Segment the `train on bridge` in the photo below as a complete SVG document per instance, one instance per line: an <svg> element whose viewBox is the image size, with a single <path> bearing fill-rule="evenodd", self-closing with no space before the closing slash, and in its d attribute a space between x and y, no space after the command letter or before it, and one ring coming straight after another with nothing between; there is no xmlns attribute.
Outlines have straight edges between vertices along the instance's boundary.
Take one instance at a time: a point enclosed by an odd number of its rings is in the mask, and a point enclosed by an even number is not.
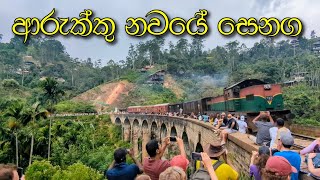
<svg viewBox="0 0 320 180"><path fill-rule="evenodd" d="M208 97L188 102L172 103L161 104L145 106L131 106L127 108L127 112L130 113L165 114L170 112L173 113L178 113L182 110L184 114L190 115L192 113L199 114L208 114L225 112L242 114L246 116L249 123L249 128L254 126L249 122L261 111L270 111L272 116L277 117L281 117L285 119L285 120L289 120L290 110L284 109L284 105L282 93L282 89L281 84L269 84L257 79L248 79L227 87L225 87L222 95L214 97Z"/></svg>

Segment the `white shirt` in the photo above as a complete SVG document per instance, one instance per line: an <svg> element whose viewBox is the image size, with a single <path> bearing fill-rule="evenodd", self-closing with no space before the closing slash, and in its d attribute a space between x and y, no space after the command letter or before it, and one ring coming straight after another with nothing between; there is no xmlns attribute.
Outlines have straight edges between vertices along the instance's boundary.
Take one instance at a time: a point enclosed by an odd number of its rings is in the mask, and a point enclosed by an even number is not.
<svg viewBox="0 0 320 180"><path fill-rule="evenodd" d="M237 121L239 128L239 132L242 133L246 134L247 124L246 122L241 120L237 120Z"/></svg>
<svg viewBox="0 0 320 180"><path fill-rule="evenodd" d="M270 147L273 147L276 139L278 128L279 127L273 127L269 129L270 137L271 138Z"/></svg>

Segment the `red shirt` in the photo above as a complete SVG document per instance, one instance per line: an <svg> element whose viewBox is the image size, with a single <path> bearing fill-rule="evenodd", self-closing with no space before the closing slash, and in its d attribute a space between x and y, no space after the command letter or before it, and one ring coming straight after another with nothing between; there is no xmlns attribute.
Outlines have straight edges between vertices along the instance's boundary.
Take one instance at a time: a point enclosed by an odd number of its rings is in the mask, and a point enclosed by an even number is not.
<svg viewBox="0 0 320 180"><path fill-rule="evenodd" d="M143 165L144 173L150 176L151 180L157 180L159 179L159 175L169 167L170 167L170 161L166 160L158 160L147 158L145 158L143 162Z"/></svg>

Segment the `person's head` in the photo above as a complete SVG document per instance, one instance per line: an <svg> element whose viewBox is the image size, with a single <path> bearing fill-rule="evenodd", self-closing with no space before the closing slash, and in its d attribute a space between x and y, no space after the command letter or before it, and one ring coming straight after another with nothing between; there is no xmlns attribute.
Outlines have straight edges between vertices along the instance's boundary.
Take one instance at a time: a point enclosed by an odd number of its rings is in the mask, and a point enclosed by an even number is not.
<svg viewBox="0 0 320 180"><path fill-rule="evenodd" d="M19 176L17 171L17 167L13 165L0 164L0 180L19 180Z"/></svg>
<svg viewBox="0 0 320 180"><path fill-rule="evenodd" d="M269 119L268 115L266 113L262 113L260 116L260 121L267 122Z"/></svg>
<svg viewBox="0 0 320 180"><path fill-rule="evenodd" d="M227 116L226 115L223 111L221 114L221 118L223 119Z"/></svg>
<svg viewBox="0 0 320 180"><path fill-rule="evenodd" d="M158 154L159 154L161 150L159 148L159 142L156 140L150 140L146 145L146 150L148 154L150 157L154 157Z"/></svg>
<svg viewBox="0 0 320 180"><path fill-rule="evenodd" d="M278 118L276 121L277 126L280 128L284 126L284 120L282 118Z"/></svg>
<svg viewBox="0 0 320 180"><path fill-rule="evenodd" d="M204 148L204 152L208 154L208 156L212 159L220 159L218 158L226 152L226 149L219 143L210 143L212 144L207 144Z"/></svg>
<svg viewBox="0 0 320 180"><path fill-rule="evenodd" d="M259 155L266 155L270 156L271 155L270 148L267 146L260 146L258 152Z"/></svg>
<svg viewBox="0 0 320 180"><path fill-rule="evenodd" d="M120 149L115 150L114 155L114 159L117 164L124 162L126 162L126 160L127 150L122 148L118 148Z"/></svg>
<svg viewBox="0 0 320 180"><path fill-rule="evenodd" d="M159 179L160 180L186 180L187 178L186 174L180 167L174 166L170 166L172 167L167 168L165 171L160 174Z"/></svg>
<svg viewBox="0 0 320 180"><path fill-rule="evenodd" d="M241 115L240 118L241 121L245 121L245 116Z"/></svg>
<svg viewBox="0 0 320 180"><path fill-rule="evenodd" d="M283 149L281 148L290 149L294 144L294 139L291 134L292 133L286 132L282 132L280 135L280 139L278 141L278 150Z"/></svg>
<svg viewBox="0 0 320 180"><path fill-rule="evenodd" d="M178 156L175 156L171 159L170 164L172 166L176 166L181 168L185 171L186 171L189 164L189 163L188 159L180 155L176 155Z"/></svg>
<svg viewBox="0 0 320 180"><path fill-rule="evenodd" d="M292 173L297 173L297 169L292 166L291 165L284 157L278 156L271 156L267 161L265 168L262 169L262 178L266 180L286 180L290 179L291 172Z"/></svg>
<svg viewBox="0 0 320 180"><path fill-rule="evenodd" d="M232 118L232 114L228 114L227 118L230 119Z"/></svg>
<svg viewBox="0 0 320 180"><path fill-rule="evenodd" d="M258 154L258 158L257 156L254 162L254 164L258 167L260 174L261 172L261 171L265 166L267 161L270 156L270 151L269 147L265 146L261 146L260 148L259 146Z"/></svg>
<svg viewBox="0 0 320 180"><path fill-rule="evenodd" d="M150 176L146 175L147 174L143 174L138 176L134 179L137 180L151 180Z"/></svg>
<svg viewBox="0 0 320 180"><path fill-rule="evenodd" d="M216 118L220 119L218 118L220 118L220 114L218 112L216 115Z"/></svg>

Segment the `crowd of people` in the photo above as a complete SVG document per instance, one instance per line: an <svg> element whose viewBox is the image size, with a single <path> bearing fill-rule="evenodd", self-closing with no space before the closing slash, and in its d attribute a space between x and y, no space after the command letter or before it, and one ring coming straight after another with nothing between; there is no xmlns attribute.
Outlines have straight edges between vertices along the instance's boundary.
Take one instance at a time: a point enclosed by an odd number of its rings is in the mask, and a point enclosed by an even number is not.
<svg viewBox="0 0 320 180"><path fill-rule="evenodd" d="M294 139L289 129L285 127L285 122L282 118L278 118L275 122L268 111L262 112L252 120L257 128L257 132L256 137L248 133L248 138L254 143L260 146L259 152L252 152L252 155L250 167L250 172L251 176L258 180L263 179L262 176L266 179L287 179L290 174L290 179L295 180L299 179L299 173L306 173L310 176L320 179L320 138L311 143L309 146L300 151L291 150L291 148L294 144ZM226 115L225 113L211 115L207 119L207 114L201 115L200 113L196 115L192 113L187 117L197 119L200 121L211 123L214 127L215 132L218 134L221 140L221 146L226 143L228 134L238 132L246 134L248 126L243 115L231 114ZM270 166L265 165L274 165L271 163L277 161L282 162L281 168L287 167L284 165L289 163L288 169L275 168L274 171L270 170ZM306 163L308 171L300 170L301 164ZM305 162L300 159L305 155Z"/></svg>
<svg viewBox="0 0 320 180"><path fill-rule="evenodd" d="M284 119L278 118L275 122L269 112L261 112L252 122L257 126L257 136L249 135L247 137L260 147L258 152L252 152L250 167L250 173L256 180L265 179L276 179L283 180L288 179L295 180L299 180L299 174L305 173L317 179L320 177L320 139L316 140L307 147L300 151L291 150L291 148L294 144L294 138L289 129L284 126ZM300 168L303 162L300 158L307 154L305 161L308 168L308 172L302 171ZM273 162L275 166L274 169L269 169Z"/></svg>
<svg viewBox="0 0 320 180"><path fill-rule="evenodd" d="M192 159L189 160L185 151L183 140L179 137L170 138L176 140L172 142L169 137L166 137L161 144L155 139L149 141L146 145L146 150L149 156L143 159L143 165L133 157L133 153L132 149L128 150L121 148L114 151L114 160L108 170L106 170L105 175L109 180L128 180L132 179L141 180L183 180L190 179L199 180L201 179L206 180L206 179L210 180L226 179L235 180L239 178L239 174L229 165L227 163L226 148L219 143L207 144L204 148L204 152L197 153L195 152L192 153ZM179 149L179 154L173 157L169 160L163 158L165 152L170 143L176 143ZM187 170L191 160L195 163L195 172L188 177ZM131 157L134 163L130 165L126 163L126 157L127 155Z"/></svg>

